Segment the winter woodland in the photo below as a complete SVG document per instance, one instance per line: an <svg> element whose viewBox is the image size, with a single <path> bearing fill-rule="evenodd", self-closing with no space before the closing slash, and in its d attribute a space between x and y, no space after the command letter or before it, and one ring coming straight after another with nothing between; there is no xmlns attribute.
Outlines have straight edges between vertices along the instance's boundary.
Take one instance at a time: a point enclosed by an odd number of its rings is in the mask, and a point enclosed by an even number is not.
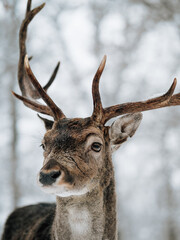
<svg viewBox="0 0 180 240"><path fill-rule="evenodd" d="M30 25L28 33L28 55L33 57L31 64L32 68L38 79L43 85L49 78L57 62L61 61L60 70L53 85L49 91L50 96L55 100L68 117L85 117L90 115L92 111L91 85L94 74L104 54L107 54L107 64L101 80L100 89L104 106L113 105L119 103L146 99L158 93L166 92L175 77L179 80L176 91L180 91L180 0L174 0L85 0L51 0L46 2L45 8L38 14ZM143 113L143 120L135 136L122 146L113 157L116 175L118 203L119 233L119 240L180 240L180 234L180 107L172 107ZM1 113L0 136L0 159L1 169L0 180L1 184L0 205L0 233L8 215L15 207L44 201L55 202L55 197L42 193L36 183L37 174L41 167L43 159L40 145L44 130L44 126L35 113L27 108L12 96L11 91L19 92L17 81L18 47L18 31L25 12L26 0L0 0L0 104ZM39 0L33 0L34 7L43 2Z"/></svg>

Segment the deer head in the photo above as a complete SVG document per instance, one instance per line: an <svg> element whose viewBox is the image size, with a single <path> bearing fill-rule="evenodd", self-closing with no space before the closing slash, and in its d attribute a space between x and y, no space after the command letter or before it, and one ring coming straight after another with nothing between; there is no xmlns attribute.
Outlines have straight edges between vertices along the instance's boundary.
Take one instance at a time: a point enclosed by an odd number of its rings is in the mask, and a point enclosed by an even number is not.
<svg viewBox="0 0 180 240"><path fill-rule="evenodd" d="M30 67L28 58L26 54L26 37L28 25L35 15L43 8L44 4L32 10L31 9L31 0L28 0L26 15L20 30L20 56L18 72L18 78L22 96L12 92L19 99L28 107L40 113L48 115L52 117L54 121L38 116L44 121L46 132L42 141L42 146L44 150L44 161L43 166L39 173L38 181L44 191L55 194L62 197L76 195L81 195L90 191L95 188L105 188L109 183L113 173L112 168L111 153L119 148L121 144L134 135L141 121L142 117L141 111L145 111L169 106L180 105L180 93L173 95L176 84L175 78L169 90L164 95L144 101L126 103L104 108L103 108L99 91L99 84L100 78L105 66L106 60L105 55L94 77L92 87L92 92L94 109L92 115L87 118L77 118L71 119L67 118L60 108L55 104L46 91L54 79L58 69L59 62L50 80L44 88L39 84ZM121 115L125 115L116 120L111 126L105 126L106 122L110 119ZM42 98L47 105L44 105L37 101L38 98Z"/></svg>

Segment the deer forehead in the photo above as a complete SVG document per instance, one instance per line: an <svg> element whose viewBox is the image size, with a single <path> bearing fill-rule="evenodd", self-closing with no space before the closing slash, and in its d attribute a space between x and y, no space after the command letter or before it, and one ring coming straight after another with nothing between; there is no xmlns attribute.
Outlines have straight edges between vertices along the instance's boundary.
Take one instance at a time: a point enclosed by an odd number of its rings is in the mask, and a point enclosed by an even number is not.
<svg viewBox="0 0 180 240"><path fill-rule="evenodd" d="M54 125L52 129L47 131L44 137L43 142L46 144L52 144L63 150L69 149L69 148L73 149L77 149L80 145L88 146L90 144L94 142L99 142L103 145L104 133L104 127L101 127L96 125L89 121L89 119L71 119L69 120L65 119L67 120L62 120L54 124Z"/></svg>

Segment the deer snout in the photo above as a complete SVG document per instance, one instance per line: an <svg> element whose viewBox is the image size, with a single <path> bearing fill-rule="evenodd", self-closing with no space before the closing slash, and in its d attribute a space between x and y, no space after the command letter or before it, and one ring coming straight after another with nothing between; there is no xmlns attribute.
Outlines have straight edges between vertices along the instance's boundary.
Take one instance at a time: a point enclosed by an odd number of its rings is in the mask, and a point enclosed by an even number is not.
<svg viewBox="0 0 180 240"><path fill-rule="evenodd" d="M54 184L52 183L56 182L57 178L61 175L61 172L59 171L53 171L46 173L42 171L40 171L39 178L39 182L46 186L49 185Z"/></svg>
<svg viewBox="0 0 180 240"><path fill-rule="evenodd" d="M44 185L49 186L47 185L51 185L56 182L57 179L62 175L62 171L61 167L58 162L53 159L50 159L42 168L40 171L39 176L39 182Z"/></svg>

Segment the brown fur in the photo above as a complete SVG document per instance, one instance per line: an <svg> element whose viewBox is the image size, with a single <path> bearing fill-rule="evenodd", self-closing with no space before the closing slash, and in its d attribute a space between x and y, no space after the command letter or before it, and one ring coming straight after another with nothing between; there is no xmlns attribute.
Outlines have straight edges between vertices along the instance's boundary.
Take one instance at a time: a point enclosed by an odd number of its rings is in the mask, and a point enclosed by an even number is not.
<svg viewBox="0 0 180 240"><path fill-rule="evenodd" d="M60 171L61 173L56 182L47 186L48 190L54 191L57 196L56 205L42 204L21 208L13 212L7 220L2 240L31 239L42 240L46 239L55 240L79 240L83 239L90 240L117 240L116 202L114 172L111 157L111 145L115 144L114 137L121 138L125 133L126 139L133 134L138 126L142 116L138 113L139 117L132 115L117 120L110 128L96 123L91 118L81 119L64 119L54 123L51 129L48 128L43 140L45 149L44 154L44 165L40 172L49 173L56 171ZM93 152L92 147L93 141L99 141L102 143L100 152ZM65 187L66 191L70 191L70 195L65 197L58 196L58 194L65 194L57 192L60 186ZM80 229L81 225L77 225L78 221L82 221L82 230ZM118 134L118 129L123 129L123 133L119 130ZM84 187L86 191L81 193ZM71 192L75 190L75 195Z"/></svg>
<svg viewBox="0 0 180 240"><path fill-rule="evenodd" d="M102 105L99 90L99 80L105 66L106 58L105 55L93 79L92 90L94 109L91 117L83 119L79 118L73 119L68 119L46 92L56 74L58 67L55 70L50 80L43 89L31 70L26 53L26 38L28 25L37 13L43 8L44 4L32 10L31 9L31 0L28 0L26 14L21 26L19 35L20 49L20 54L18 70L18 79L22 95L14 94L19 99L28 107L38 112L52 116L55 122L40 117L44 122L47 131L43 139L42 144L44 151L44 162L39 174L39 183L43 191L57 195L56 205L44 204L33 205L15 210L9 217L6 223L3 235L2 240L82 240L117 240L116 202L114 172L111 157L112 151L118 149L121 143L125 141L134 134L140 122L142 117L140 113L134 114L130 114L119 119L110 127L104 126L105 122L109 119L109 112ZM46 104L46 106L36 101L37 98L42 98Z"/></svg>
<svg viewBox="0 0 180 240"><path fill-rule="evenodd" d="M36 111L53 117L55 122L40 117L44 122L47 131L42 142L44 150L44 162L39 174L39 183L43 191L57 195L56 205L44 204L33 205L15 210L9 217L6 223L3 235L1 240L101 240L117 240L116 202L114 172L111 157L112 152L120 147L121 144L134 134L139 125L143 115L137 112L174 105L179 105L179 94L173 95L176 84L176 78L167 93L159 97L142 102L129 103L103 108L99 91L99 84L100 78L106 63L106 55L103 59L94 77L92 87L92 92L94 109L91 117L83 119L78 118L74 119L67 119L61 109L57 106L46 92L55 77L59 64L57 66L50 80L44 88L39 84L30 67L26 53L26 38L28 25L34 17L44 6L44 4L32 10L31 9L31 0L28 0L26 14L21 26L19 35L20 49L20 55L18 69L18 80L22 95L14 94L19 99L28 107ZM131 113L115 121L110 127L104 126L107 121L112 118L127 113ZM34 100L39 98L43 99L46 104L46 106Z"/></svg>

